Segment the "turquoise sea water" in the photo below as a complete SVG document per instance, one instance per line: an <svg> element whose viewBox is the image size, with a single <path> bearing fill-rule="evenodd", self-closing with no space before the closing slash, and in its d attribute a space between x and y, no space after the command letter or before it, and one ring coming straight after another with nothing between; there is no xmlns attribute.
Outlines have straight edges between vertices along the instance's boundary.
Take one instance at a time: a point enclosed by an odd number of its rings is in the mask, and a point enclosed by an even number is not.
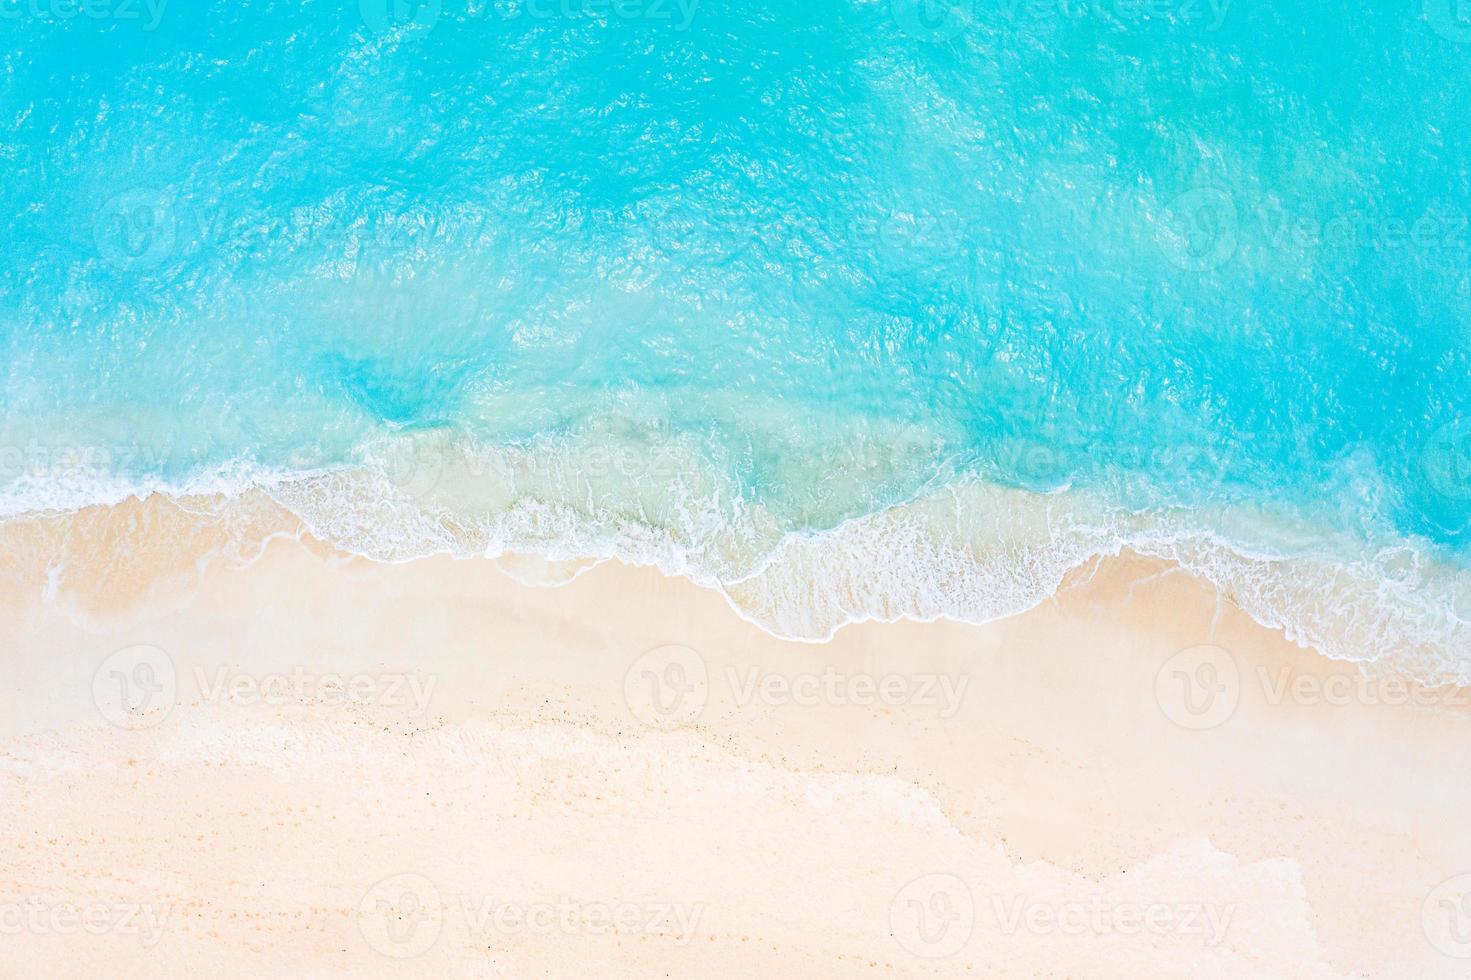
<svg viewBox="0 0 1471 980"><path fill-rule="evenodd" d="M868 543L839 598L784 596L831 609L796 635L870 615L990 616L1035 602L1064 567L1132 541L1208 571L1275 625L1360 659L1402 644L1454 672L1471 663L1467 562L1471 552L1471 27L1451 5L1173 0L774 3L719 0L561 0L229 4L175 0L0 0L0 235L7 261L0 270L0 500L8 513L77 505L146 489L264 485L338 543L384 557L538 544L555 552L619 553L730 584L757 575L803 535L859 525L908 500L950 502ZM1312 599L1282 591L1309 561ZM943 561L914 535L944 538ZM1187 561L1183 539L1216 549Z"/></svg>

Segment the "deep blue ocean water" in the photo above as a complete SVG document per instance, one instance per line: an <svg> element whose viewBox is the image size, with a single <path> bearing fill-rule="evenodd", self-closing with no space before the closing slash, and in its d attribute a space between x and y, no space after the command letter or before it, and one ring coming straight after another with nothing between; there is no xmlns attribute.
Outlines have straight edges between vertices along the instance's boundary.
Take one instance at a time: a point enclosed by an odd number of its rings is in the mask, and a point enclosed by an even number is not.
<svg viewBox="0 0 1471 980"><path fill-rule="evenodd" d="M977 0L950 5L909 0L554 0L231 4L177 0L0 0L0 443L0 487L11 512L230 473L247 482L370 464L386 440L436 438L489 451L580 443L678 444L666 467L608 467L655 490L704 480L775 534L824 530L963 479L1037 492L1070 489L1127 512L1170 510L1213 532L1223 513L1268 513L1296 530L1255 543L1241 518L1229 527L1239 545L1376 556L1399 542L1455 570L1471 556L1471 27L1451 5L1163 0ZM640 505L619 520L681 518ZM1459 628L1471 605L1443 609Z"/></svg>

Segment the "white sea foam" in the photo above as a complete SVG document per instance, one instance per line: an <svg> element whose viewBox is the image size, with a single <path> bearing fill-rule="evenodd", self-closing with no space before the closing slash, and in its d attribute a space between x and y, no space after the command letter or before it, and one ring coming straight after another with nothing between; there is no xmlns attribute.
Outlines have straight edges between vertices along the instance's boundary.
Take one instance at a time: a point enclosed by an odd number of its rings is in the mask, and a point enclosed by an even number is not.
<svg viewBox="0 0 1471 980"><path fill-rule="evenodd" d="M142 488L178 496L203 493L237 495L256 487L302 519L314 534L345 550L381 561L404 561L433 554L473 557L531 553L555 561L613 558L683 576L722 591L741 615L778 636L818 642L855 621L942 618L979 623L1021 613L1056 593L1068 574L1094 560L1128 550L1172 562L1208 581L1255 619L1332 658L1393 667L1427 683L1471 683L1471 573L1433 560L1411 541L1368 542L1333 535L1282 514L1169 510L1127 513L1079 490L1042 495L963 476L932 487L910 500L815 531L787 531L779 517L702 459L695 447L672 442L592 445L566 440L523 447L471 448L445 433L422 433L367 448L362 466L294 474L237 464L178 485ZM87 486L80 479L56 486L41 507L42 480L0 500L7 514L120 502L141 488L110 479Z"/></svg>
<svg viewBox="0 0 1471 980"><path fill-rule="evenodd" d="M1096 558L1130 550L1177 564L1213 584L1255 619L1336 659L1392 665L1428 683L1471 682L1471 575L1436 561L1409 542L1369 543L1309 527L1283 514L1213 514L1181 510L1126 513L1080 491L1040 494L960 477L906 502L817 531L786 532L772 512L705 467L693 450L659 446L666 470L633 451L618 468L585 447L546 445L473 454L430 445L432 477L416 468L410 481L389 479L392 464L279 483L270 493L329 541L379 560L402 560L436 552L464 556L533 552L551 559L616 558L719 588L743 615L777 636L821 641L846 624L867 620L936 619L982 622L1017 614L1054 595L1068 574Z"/></svg>

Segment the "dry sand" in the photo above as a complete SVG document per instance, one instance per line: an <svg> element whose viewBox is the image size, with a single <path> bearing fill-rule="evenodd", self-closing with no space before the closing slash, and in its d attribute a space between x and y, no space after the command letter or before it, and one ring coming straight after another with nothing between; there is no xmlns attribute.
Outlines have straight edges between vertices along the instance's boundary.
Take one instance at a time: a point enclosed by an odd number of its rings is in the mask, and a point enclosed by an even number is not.
<svg viewBox="0 0 1471 980"><path fill-rule="evenodd" d="M222 523L156 499L5 529L0 610L6 681L0 697L0 975L33 977L508 977L1463 978L1471 975L1471 693L1411 688L1297 648L1182 572L1127 556L1078 573L1060 596L1021 616L980 627L944 622L855 625L824 645L778 641L742 619L718 592L614 562L578 568L528 558L377 564L336 554L259 500Z"/></svg>

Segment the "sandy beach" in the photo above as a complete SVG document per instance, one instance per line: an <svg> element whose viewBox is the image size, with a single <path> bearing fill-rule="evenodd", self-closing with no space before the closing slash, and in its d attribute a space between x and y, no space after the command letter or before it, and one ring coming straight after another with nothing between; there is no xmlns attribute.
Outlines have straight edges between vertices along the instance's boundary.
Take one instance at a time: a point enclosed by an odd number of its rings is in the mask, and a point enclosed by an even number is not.
<svg viewBox="0 0 1471 980"><path fill-rule="evenodd" d="M351 0L341 3L0 0L0 234L0 980L1471 980L1471 21L1471 0L1334 4L1219 0L890 0L704 3L700 0Z"/></svg>
<svg viewBox="0 0 1471 980"><path fill-rule="evenodd" d="M1422 688L1321 658L1252 621L1212 589L1168 566L1127 555L1078 572L1059 596L1020 616L978 627L947 622L853 625L825 644L779 641L743 619L719 592L645 568L513 558L375 563L337 553L259 499L206 516L157 498L3 529L4 733L0 746L0 971L9 976L218 977L681 977L1464 978L1471 970L1471 782L1471 692Z"/></svg>

